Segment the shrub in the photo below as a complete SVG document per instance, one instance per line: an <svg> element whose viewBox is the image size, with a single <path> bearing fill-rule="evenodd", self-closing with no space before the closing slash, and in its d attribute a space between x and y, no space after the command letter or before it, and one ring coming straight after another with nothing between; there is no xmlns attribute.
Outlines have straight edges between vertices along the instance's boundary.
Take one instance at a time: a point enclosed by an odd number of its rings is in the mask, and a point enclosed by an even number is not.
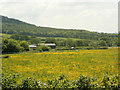
<svg viewBox="0 0 120 90"><path fill-rule="evenodd" d="M40 88L40 85L39 85L37 80L35 79L33 79L29 77L27 78L22 80L22 82L18 87L23 89L34 88Z"/></svg>
<svg viewBox="0 0 120 90"><path fill-rule="evenodd" d="M6 53L10 52L10 53L24 51L29 51L29 46L27 42L25 41L21 41L21 42L11 39L2 39L2 52L4 53L8 52Z"/></svg>
<svg viewBox="0 0 120 90"><path fill-rule="evenodd" d="M41 46L38 46L37 49L40 53L41 52L43 51Z"/></svg>
<svg viewBox="0 0 120 90"><path fill-rule="evenodd" d="M21 47L19 43L15 40L11 39L3 39L2 42L2 52L20 52L22 48Z"/></svg>
<svg viewBox="0 0 120 90"><path fill-rule="evenodd" d="M50 47L46 46L42 46L42 50L45 51L50 51Z"/></svg>
<svg viewBox="0 0 120 90"><path fill-rule="evenodd" d="M28 42L24 41L21 41L20 44L21 47L23 47L23 51L29 51L29 46Z"/></svg>
<svg viewBox="0 0 120 90"><path fill-rule="evenodd" d="M80 76L78 80L69 81L64 75L59 76L59 78L56 78L52 80L48 79L46 83L42 83L41 81L28 77L28 78L21 79L22 81L21 83L17 83L17 80L20 79L21 76L19 75L14 75L10 74L10 76L5 76L3 73L2 84L2 89L8 89L6 88L12 89L16 89L14 88L21 89L25 89L25 90L29 88L35 89L38 88L51 88L55 89L56 88L60 88L64 89L66 88L79 89L77 90L82 89L86 89L84 90L89 89L100 88L111 89L111 90L113 89L118 90L120 88L119 84L120 86L120 83L118 81L118 75L114 75L113 77L108 77L106 74L101 81L96 81L98 80L93 77L89 77L81 75Z"/></svg>
<svg viewBox="0 0 120 90"><path fill-rule="evenodd" d="M44 51L50 51L51 48L47 46L39 46L38 45L37 50L41 52Z"/></svg>

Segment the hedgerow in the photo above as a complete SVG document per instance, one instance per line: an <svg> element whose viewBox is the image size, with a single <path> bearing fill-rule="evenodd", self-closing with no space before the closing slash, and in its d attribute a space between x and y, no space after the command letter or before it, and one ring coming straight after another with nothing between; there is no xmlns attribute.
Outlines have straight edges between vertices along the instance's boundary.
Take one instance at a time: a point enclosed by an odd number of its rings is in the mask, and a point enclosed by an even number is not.
<svg viewBox="0 0 120 90"><path fill-rule="evenodd" d="M115 76L110 77L106 75L104 75L101 81L98 81L96 78L92 77L91 77L80 75L78 79L76 80L71 80L73 81L68 80L66 76L64 75L59 76L59 77L52 80L50 79L48 80L44 83L39 80L34 79L30 77L24 78L23 77L20 83L17 82L18 78L19 80L21 76L19 75L14 75L16 74L12 75L12 74L8 76L3 75L2 80L2 89L9 89L7 88L12 89L29 89L33 88L31 89L44 88L53 88L51 89L59 88L66 89L64 88L80 89L91 89L98 88L117 89L115 90L120 89L120 82L117 80L119 80L119 76L117 75L113 75Z"/></svg>

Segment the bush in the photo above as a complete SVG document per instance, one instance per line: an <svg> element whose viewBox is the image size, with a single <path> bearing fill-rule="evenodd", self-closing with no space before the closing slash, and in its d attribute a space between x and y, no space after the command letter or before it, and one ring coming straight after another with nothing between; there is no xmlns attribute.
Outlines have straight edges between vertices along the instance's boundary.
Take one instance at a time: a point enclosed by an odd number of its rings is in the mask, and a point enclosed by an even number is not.
<svg viewBox="0 0 120 90"><path fill-rule="evenodd" d="M10 74L10 76L7 76L3 74L2 81L2 89L8 89L6 88L13 89L13 88L16 89L14 88L21 89L26 89L30 88L34 89L39 88L51 88L55 89L56 88L60 88L64 89L66 88L79 89L77 90L82 89L89 89L102 88L109 89L113 90L111 89L119 90L120 86L120 83L118 81L118 75L114 75L113 77L108 77L106 74L101 81L97 81L97 79L93 77L89 77L81 75L80 76L78 80L69 81L64 75L62 75L58 78L56 78L52 80L48 79L46 83L42 83L41 81L34 79L30 78L30 77L22 79L20 80L22 80L21 83L17 83L17 80L20 79L21 76L19 75L14 75Z"/></svg>
<svg viewBox="0 0 120 90"><path fill-rule="evenodd" d="M37 49L40 53L41 52L43 51L41 46L38 46Z"/></svg>
<svg viewBox="0 0 120 90"><path fill-rule="evenodd" d="M25 41L18 42L18 41L11 39L2 39L2 51L3 53L7 53L10 52L10 53L24 51L28 51L29 50L29 46L27 42Z"/></svg>
<svg viewBox="0 0 120 90"><path fill-rule="evenodd" d="M46 46L42 46L42 50L45 51L50 51L50 47Z"/></svg>
<svg viewBox="0 0 120 90"><path fill-rule="evenodd" d="M29 51L29 46L28 42L24 41L21 41L20 44L21 47L23 47L23 51Z"/></svg>
<svg viewBox="0 0 120 90"><path fill-rule="evenodd" d="M34 88L40 88L40 84L39 86L38 81L29 77L27 78L22 80L22 82L18 87L23 89Z"/></svg>
<svg viewBox="0 0 120 90"><path fill-rule="evenodd" d="M2 42L2 52L20 52L22 49L20 45L16 40L10 39L3 39Z"/></svg>
<svg viewBox="0 0 120 90"><path fill-rule="evenodd" d="M50 51L51 48L47 46L39 46L38 45L37 50L41 52L44 51Z"/></svg>

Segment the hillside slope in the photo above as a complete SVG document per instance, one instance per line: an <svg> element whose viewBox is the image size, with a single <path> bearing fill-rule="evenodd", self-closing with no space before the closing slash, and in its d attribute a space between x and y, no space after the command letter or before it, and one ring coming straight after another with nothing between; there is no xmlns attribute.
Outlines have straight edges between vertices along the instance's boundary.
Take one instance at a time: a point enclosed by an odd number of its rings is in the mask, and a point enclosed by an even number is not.
<svg viewBox="0 0 120 90"><path fill-rule="evenodd" d="M16 19L10 18L3 16L2 17L2 33L9 34L14 34L29 35L43 37L57 37L72 38L86 39L93 40L97 40L101 37L105 37L103 36L108 37L116 38L119 36L116 34L110 34L104 33L92 32L85 30L68 29L60 29L54 28L44 27L38 26L24 22Z"/></svg>

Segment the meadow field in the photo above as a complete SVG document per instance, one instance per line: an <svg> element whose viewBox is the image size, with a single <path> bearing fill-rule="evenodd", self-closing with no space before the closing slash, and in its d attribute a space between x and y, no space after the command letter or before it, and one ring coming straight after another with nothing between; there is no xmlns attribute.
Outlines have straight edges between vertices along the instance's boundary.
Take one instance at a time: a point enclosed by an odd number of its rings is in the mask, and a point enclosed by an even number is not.
<svg viewBox="0 0 120 90"><path fill-rule="evenodd" d="M6 54L10 56L9 58L3 58L2 61L2 73L6 75L17 74L21 75L23 76L19 78L28 77L31 77L41 81L44 82L49 79L53 79L58 77L59 76L64 74L68 79L69 80L77 79L80 75L89 76L98 78L98 80L102 79L105 74L111 77L111 76L119 74L118 73L118 49L116 48L110 48L108 49L87 50L78 50L58 52L50 52L32 53L26 53L10 54ZM18 79L18 80L19 81L21 79Z"/></svg>

